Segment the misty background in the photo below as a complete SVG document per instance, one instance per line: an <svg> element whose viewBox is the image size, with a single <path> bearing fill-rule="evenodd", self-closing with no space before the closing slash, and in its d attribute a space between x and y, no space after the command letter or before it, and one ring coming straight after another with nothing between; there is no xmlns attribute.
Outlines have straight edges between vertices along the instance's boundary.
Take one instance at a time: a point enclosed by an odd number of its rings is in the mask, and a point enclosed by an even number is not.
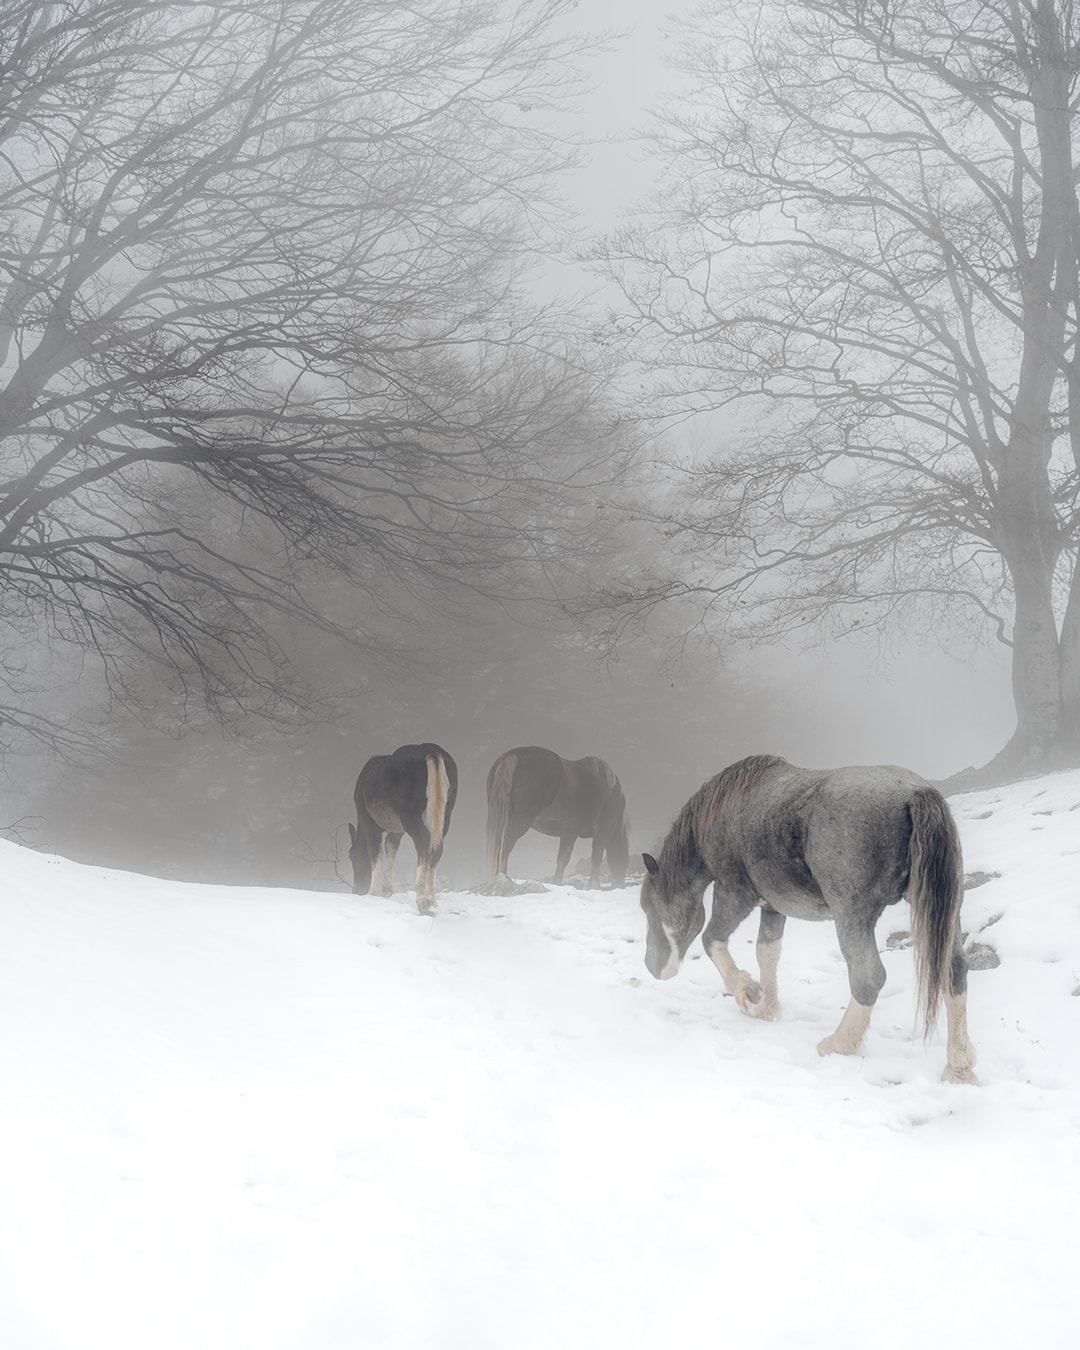
<svg viewBox="0 0 1080 1350"><path fill-rule="evenodd" d="M467 887L482 877L485 774L498 753L521 743L546 745L567 758L601 755L620 775L630 808L633 852L654 846L683 802L702 781L745 754L773 753L809 767L898 762L936 780L991 759L1015 727L1008 651L987 634L942 622L832 632L824 625L751 644L716 639L677 609L661 607L613 634L597 596L633 562L666 561L666 536L646 528L635 505L667 480L664 459L713 450L736 422L727 413L650 421L637 416L644 386L616 340L617 290L591 263L593 241L640 217L664 166L638 135L683 95L687 74L666 64L678 51L670 22L696 6L580 0L549 15L553 65L574 74L566 100L544 114L540 141L507 141L503 152L520 155L514 209L542 217L533 234L502 258L527 337L501 372L447 397L441 415L472 438L470 398L492 388L492 425L512 427L522 464L497 506L500 534L475 517L460 532L453 511L438 521L441 554L392 515L384 535L403 551L392 565L334 572L297 534L284 542L273 534L277 501L266 506L268 523L252 529L241 486L222 508L170 481L144 497L171 521L193 512L222 541L242 535L252 573L269 557L304 576L305 604L328 621L312 627L300 606L268 613L265 626L304 694L206 707L192 678L160 664L151 641L123 672L95 640L35 627L30 609L11 620L8 670L17 672L23 705L66 733L52 737L12 731L4 757L0 817L14 837L74 859L191 880L331 888L347 884L346 832L356 775L366 758L406 742L435 740L456 757L462 784L439 875L449 887ZM557 841L529 833L514 851L516 875L550 876ZM542 208L525 159L580 141L580 163L550 161L541 174L555 206ZM409 370L442 390L448 380L444 345ZM458 486L430 494L438 509L468 510ZM357 6L387 23L386 44L405 42L385 6ZM431 332L440 306L468 305L450 284L423 322ZM502 283L491 283L491 322L504 323ZM479 251L501 253L493 211ZM457 7L429 5L420 9L449 24ZM578 382L544 365L555 350ZM409 846L398 861L399 883L411 873ZM17 345L6 356L9 379L21 364ZM467 26L467 42L482 45L482 30ZM514 379L532 392L506 396ZM510 443L497 429L490 447Z"/></svg>

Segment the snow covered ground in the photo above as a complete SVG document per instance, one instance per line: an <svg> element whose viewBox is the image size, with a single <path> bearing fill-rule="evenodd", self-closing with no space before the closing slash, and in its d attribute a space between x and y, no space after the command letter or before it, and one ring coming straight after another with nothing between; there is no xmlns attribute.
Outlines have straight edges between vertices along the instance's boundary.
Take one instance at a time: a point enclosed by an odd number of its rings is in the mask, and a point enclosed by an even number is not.
<svg viewBox="0 0 1080 1350"><path fill-rule="evenodd" d="M819 1059L814 1048L848 1000L832 926L789 923L780 973L784 1021L766 1025L741 1016L698 946L678 979L660 985L647 976L637 892L557 890L510 899L443 894L436 918L418 917L409 894L392 899L177 884L84 866L3 844L0 855L0 1345L11 1350L550 1350L556 1347L954 1347L1074 1346L1080 1333L1077 1221L1080 1123L1080 773L1069 773L954 798L968 870L1001 874L966 895L965 928L998 951L1002 965L970 976L969 1012L982 1088L941 1085L944 1048L915 1033L911 951L886 951L887 977L862 1060ZM731 945L753 970L753 923ZM880 940L908 923L901 905L882 919Z"/></svg>

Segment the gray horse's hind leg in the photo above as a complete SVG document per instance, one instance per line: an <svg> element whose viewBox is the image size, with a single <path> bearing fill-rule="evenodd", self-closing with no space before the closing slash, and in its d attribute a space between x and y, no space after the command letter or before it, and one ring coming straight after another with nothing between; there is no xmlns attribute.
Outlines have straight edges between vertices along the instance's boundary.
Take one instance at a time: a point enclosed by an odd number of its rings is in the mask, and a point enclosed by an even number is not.
<svg viewBox="0 0 1080 1350"><path fill-rule="evenodd" d="M560 837L553 884L562 885L565 871L570 859L577 835Z"/></svg>
<svg viewBox="0 0 1080 1350"><path fill-rule="evenodd" d="M950 974L945 996L947 1023L947 1064L940 1077L946 1082L977 1085L979 1080L973 1071L977 1056L967 1034L966 1009L966 988L968 964L957 933L954 940Z"/></svg>
<svg viewBox="0 0 1080 1350"><path fill-rule="evenodd" d="M837 917L836 927L839 944L847 964L852 998L835 1032L821 1041L817 1047L819 1055L836 1054L857 1055L861 1053L873 1006L886 978L886 972L877 950L874 932L875 916L858 920Z"/></svg>

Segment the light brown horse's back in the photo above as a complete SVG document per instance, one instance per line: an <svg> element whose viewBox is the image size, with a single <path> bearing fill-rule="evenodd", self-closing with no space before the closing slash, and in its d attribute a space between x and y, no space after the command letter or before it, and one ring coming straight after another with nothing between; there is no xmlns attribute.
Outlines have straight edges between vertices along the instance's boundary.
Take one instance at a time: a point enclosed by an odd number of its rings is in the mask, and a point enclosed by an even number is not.
<svg viewBox="0 0 1080 1350"><path fill-rule="evenodd" d="M560 839L554 882L560 885L577 838L592 839L591 889L598 888L601 862L606 854L614 886L624 886L628 856L628 824L624 794L617 777L607 762L592 756L570 762L542 746L520 746L501 754L490 768L487 781L488 810L487 865L489 878L507 870L511 849L530 828Z"/></svg>

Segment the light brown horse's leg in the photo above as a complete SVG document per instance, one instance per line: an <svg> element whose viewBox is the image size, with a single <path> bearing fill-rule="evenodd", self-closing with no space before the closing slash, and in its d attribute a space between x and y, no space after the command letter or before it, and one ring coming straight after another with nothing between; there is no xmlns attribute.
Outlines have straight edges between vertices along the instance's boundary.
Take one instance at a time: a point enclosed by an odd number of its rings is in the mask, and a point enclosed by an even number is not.
<svg viewBox="0 0 1080 1350"><path fill-rule="evenodd" d="M945 992L945 1000L947 1020L947 1062L942 1074L942 1081L954 1083L977 1085L979 1081L973 1070L976 1059L975 1051L968 1037L966 1017L966 991L955 994Z"/></svg>
<svg viewBox="0 0 1080 1350"><path fill-rule="evenodd" d="M528 830L530 823L525 823L517 818L512 818L507 828L501 851L498 856L497 873L510 877L509 866L509 860L512 850Z"/></svg>
<svg viewBox="0 0 1080 1350"><path fill-rule="evenodd" d="M591 853L591 863L589 889L594 890L600 889L600 874L606 840L604 835L599 832L599 826L593 838Z"/></svg>
<svg viewBox="0 0 1080 1350"><path fill-rule="evenodd" d="M563 879L567 865L568 866L577 835L561 836L560 839L553 884L559 885L563 884Z"/></svg>

